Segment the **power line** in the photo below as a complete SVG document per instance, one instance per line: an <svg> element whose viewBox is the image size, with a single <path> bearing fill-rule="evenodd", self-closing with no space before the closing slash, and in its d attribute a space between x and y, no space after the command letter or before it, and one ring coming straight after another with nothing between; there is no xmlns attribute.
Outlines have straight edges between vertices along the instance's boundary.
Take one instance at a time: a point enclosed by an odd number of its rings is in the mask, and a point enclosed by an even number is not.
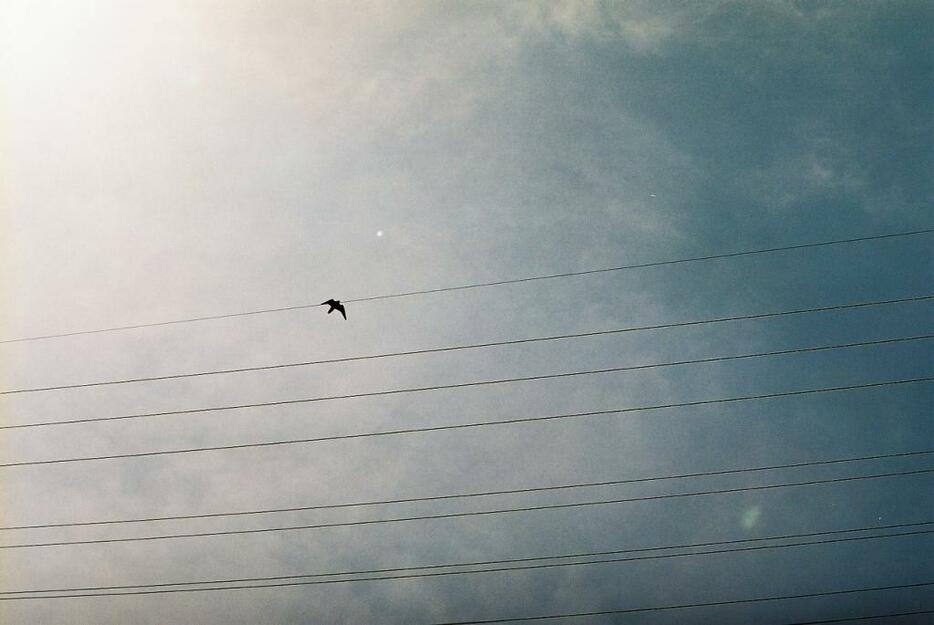
<svg viewBox="0 0 934 625"><path fill-rule="evenodd" d="M843 386L806 389L773 393L673 403L595 411L517 418L501 420L391 430L261 442L187 448L182 449L150 451L117 454L1 463L0 468L5 468L135 458L256 448L300 444L306 444L384 436L403 435L493 426L523 424L568 419L621 414L666 409L789 397L823 393L844 392L861 389L879 388L934 381L934 376L918 378L886 381Z"/></svg>
<svg viewBox="0 0 934 625"><path fill-rule="evenodd" d="M35 422L0 426L0 430L55 426L149 418L276 406L290 405L412 393L534 381L670 367L804 353L927 340L934 338L932 334L856 342L842 344L815 346L744 354L616 367L550 374L504 378L471 382L415 387L358 393L232 405L97 417L90 417L57 421Z"/></svg>
<svg viewBox="0 0 934 625"><path fill-rule="evenodd" d="M419 571L447 568L533 562L546 560L569 559L684 549L695 549L743 543L752 543L885 530L913 528L934 525L932 521L894 524L837 530L777 535L770 536L650 547L619 549L602 551L467 562L348 571L242 578L234 578L148 584L44 589L32 589L13 591L0 591L0 594L21 594L61 592L76 592L96 590L119 590L173 586L273 581L328 577ZM887 534L886 536L900 536L903 534Z"/></svg>
<svg viewBox="0 0 934 625"><path fill-rule="evenodd" d="M247 529L153 535L130 537L0 545L0 549L11 549L118 543L190 538L199 538L303 530L372 525L416 521L485 516L509 513L576 508L711 495L770 490L780 488L806 486L900 477L934 473L934 467L862 476L855 476L775 484L660 495L634 497L606 500L556 504L546 504L513 508L387 518Z"/></svg>
<svg viewBox="0 0 934 625"><path fill-rule="evenodd" d="M773 318L811 313L818 313L904 303L914 303L934 299L933 294L902 298L789 310L776 312L741 315L689 321L639 326L520 339L382 353L376 354L254 366L211 370L187 373L139 377L93 382L16 389L0 391L0 395L38 392L179 379L206 376L240 373L338 363L456 351L590 337L729 322Z"/></svg>
<svg viewBox="0 0 934 625"><path fill-rule="evenodd" d="M718 541L712 542L555 555L443 564L295 575L218 579L160 583L1 591L0 600L14 600L114 596L243 589L276 588L280 587L439 577L483 573L520 571L699 556L862 541L922 535L934 533L931 529L863 536L836 538L769 545L750 545L734 548L667 554L654 554L576 562L547 562L536 564L522 564L550 560L592 558L609 555L640 553L681 549L701 549L706 547L793 539L900 528L928 526L933 522L921 522L886 526L782 535L769 537ZM441 569L501 565L520 564L520 566L429 572ZM198 586L202 587L155 590L175 586ZM354 576L350 579L321 579ZM206 587L212 584L224 584L224 586ZM378 577L361 577L378 573ZM135 592L106 592L129 590ZM249 584L236 587L230 584ZM56 595L48 593L70 593Z"/></svg>
<svg viewBox="0 0 934 625"><path fill-rule="evenodd" d="M533 487L403 498L333 504L325 504L283 508L272 508L242 511L148 517L125 519L36 524L0 527L2 531L103 525L214 518L295 512L399 504L518 494L586 488L591 488L681 479L741 474L755 472L811 467L858 462L915 457L934 454L934 450L924 450L883 454L837 459L810 461L735 469L725 469L669 475Z"/></svg>
<svg viewBox="0 0 934 625"><path fill-rule="evenodd" d="M934 228L914 231L801 244L728 253L723 253L703 256L625 265L607 268L562 273L472 284L460 286L420 290L386 295L381 295L345 300L346 303L350 303L397 298L451 291L497 286L550 279L572 277L625 270L648 268L703 261L738 257L828 246L870 241L900 237L906 237L933 233Z"/></svg>
<svg viewBox="0 0 934 625"><path fill-rule="evenodd" d="M896 613L877 615L852 616L844 618L827 619L803 621L796 621L785 625L825 625L862 620L869 620L887 618L894 618L919 615L934 614L934 610L917 611Z"/></svg>
<svg viewBox="0 0 934 625"><path fill-rule="evenodd" d="M782 595L686 604L671 604L663 606L653 606L647 607L545 615L522 617L436 623L431 625L478 625L563 618L569 618L658 611L710 607L795 599L799 599L883 591L916 588L934 585L934 581L928 581L911 584L894 585L788 595Z"/></svg>
<svg viewBox="0 0 934 625"><path fill-rule="evenodd" d="M489 287L543 280L581 276L594 274L646 268L780 252L837 245L930 234L934 229L919 230L784 246L677 259L625 265L613 267L486 282L355 298L342 300L346 303L354 303ZM0 340L0 344L41 340L128 330L263 314L312 308L322 305L315 303L222 314L194 317L165 321L118 326L96 329Z"/></svg>

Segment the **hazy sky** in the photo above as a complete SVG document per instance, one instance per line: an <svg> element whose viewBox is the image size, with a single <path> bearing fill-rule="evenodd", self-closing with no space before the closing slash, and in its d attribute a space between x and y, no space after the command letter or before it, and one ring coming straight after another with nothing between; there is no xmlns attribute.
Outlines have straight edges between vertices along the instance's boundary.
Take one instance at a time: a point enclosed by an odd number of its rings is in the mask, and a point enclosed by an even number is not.
<svg viewBox="0 0 934 625"><path fill-rule="evenodd" d="M277 307L931 227L932 5L928 2L339 2L269 1L55 2L7 0L0 15L0 203L0 339ZM291 507L636 478L934 449L931 384L927 383L758 401L279 447L0 469L3 526ZM931 235L352 304L346 322L320 308L112 333L0 344L1 390L331 358L915 296L931 292ZM139 584L361 570L615 550L934 521L930 473L811 486L474 517L218 537L0 550L0 590ZM426 623L598 611L934 581L930 534L784 549L511 572L269 589L0 603L0 622L49 624L202 623ZM869 347L510 384L110 422L3 431L0 453L9 462L292 439L692 401L931 376L929 340ZM3 423L51 421L368 392L931 334L932 304L920 303L251 373L1 396ZM932 455L911 458L543 493L135 525L0 531L0 545L285 526L603 500L915 470L934 466ZM934 609L930 588L580 619L567 622L766 624Z"/></svg>

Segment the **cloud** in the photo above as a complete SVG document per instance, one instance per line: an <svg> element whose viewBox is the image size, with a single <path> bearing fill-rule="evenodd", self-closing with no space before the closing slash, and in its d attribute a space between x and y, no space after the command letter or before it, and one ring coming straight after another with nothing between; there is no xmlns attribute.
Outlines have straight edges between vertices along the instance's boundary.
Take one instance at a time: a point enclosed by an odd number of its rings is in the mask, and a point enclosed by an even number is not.
<svg viewBox="0 0 934 625"><path fill-rule="evenodd" d="M642 54L659 52L669 40L681 37L689 28L691 22L715 11L719 3L707 3L703 6L686 4L633 2L629 3L608 2L596 0L580 2L558 0L553 2L523 3L513 7L518 20L527 33L544 34L557 34L570 40L592 41L604 44L624 45L633 52Z"/></svg>
<svg viewBox="0 0 934 625"><path fill-rule="evenodd" d="M16 50L30 52L9 80L4 121L14 165L5 184L15 220L10 251L16 275L7 337L372 295L905 229L925 219L927 109L919 9L846 4L638 3L236 3L101 3L94 12L18 12ZM338 442L31 469L4 474L5 515L9 523L284 507L650 476L899 450L931 437L924 393L903 389L717 406ZM927 289L924 239L682 265L349 305L347 323L316 309L2 347L4 387L77 382L416 349L903 296ZM914 520L928 502L913 481L776 491L417 523L68 549L4 554L10 587L99 584L333 571L642 547L854 526L879 517ZM10 619L36 622L412 622L595 609L909 578L924 568L923 551L905 543L830 551L806 550L327 587L6 606ZM921 345L409 394L8 433L4 452L15 460L320 436L656 404L915 375L927 362ZM921 306L694 328L59 393L7 396L1 407L10 420L72 418L313 397L675 360L918 332L927 310ZM559 493L159 524L152 532L307 523L665 493L768 481L752 475ZM32 533L20 537L117 535L108 527ZM782 608L762 608L761 620L782 620Z"/></svg>

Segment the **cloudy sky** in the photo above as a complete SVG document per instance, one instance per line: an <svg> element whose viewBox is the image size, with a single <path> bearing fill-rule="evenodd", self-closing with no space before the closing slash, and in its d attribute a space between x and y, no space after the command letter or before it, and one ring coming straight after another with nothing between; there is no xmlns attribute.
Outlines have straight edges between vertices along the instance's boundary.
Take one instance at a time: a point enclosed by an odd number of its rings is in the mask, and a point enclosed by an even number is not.
<svg viewBox="0 0 934 625"><path fill-rule="evenodd" d="M2 6L0 113L0 338L4 340L648 262L930 228L932 4L923 2L326 2L276 1L51 2L10 0ZM934 450L930 382L831 393L529 423L237 450L1 468L3 526L216 513L541 487ZM346 322L317 308L133 330L0 344L0 389L9 390L344 357L910 297L931 292L930 234L819 248L348 304ZM0 599L5 591L282 576L635 549L934 521L930 473L816 485L482 516L208 537L0 550ZM910 584L933 580L930 533L920 535L734 553L515 571L274 588L94 598L0 601L3 623L436 623L638 608ZM930 341L918 340L821 352L454 389L116 421L4 430L0 442L3 463L296 439L674 403L930 377ZM275 370L0 396L3 424L22 424L350 394L929 335L932 304L924 301L794 316ZM580 489L248 516L0 532L0 545L266 528L620 499L928 469L933 456L922 456ZM934 609L929 587L573 620L590 623L778 623Z"/></svg>

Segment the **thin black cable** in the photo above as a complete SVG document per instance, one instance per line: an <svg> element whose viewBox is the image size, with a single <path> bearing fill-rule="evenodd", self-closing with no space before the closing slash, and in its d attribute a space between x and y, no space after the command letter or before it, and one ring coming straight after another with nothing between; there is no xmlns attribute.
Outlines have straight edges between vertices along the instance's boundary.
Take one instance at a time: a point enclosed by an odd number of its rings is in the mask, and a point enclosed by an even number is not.
<svg viewBox="0 0 934 625"><path fill-rule="evenodd" d="M776 312L731 316L707 319L620 328L615 329L520 339L392 352L385 353L245 367L210 370L188 373L160 375L81 383L16 389L0 391L0 395L40 392L146 382L171 380L207 376L263 371L308 366L418 355L550 341L563 340L645 331L749 320L754 320L812 313L818 313L904 303L914 303L934 299L934 295L923 295L903 298L789 310Z"/></svg>
<svg viewBox="0 0 934 625"><path fill-rule="evenodd" d="M778 398L886 387L934 381L934 376L877 382L843 386L806 389L774 393L672 403L605 410L530 417L523 417L504 420L467 423L336 435L308 438L177 449L55 459L10 462L0 464L0 469L5 468L149 457L193 453L197 453L325 442L384 436L402 435L493 426L522 424L576 418L582 418L666 409Z"/></svg>
<svg viewBox="0 0 934 625"><path fill-rule="evenodd" d="M745 543L786 540L853 533L927 526L934 525L932 521L896 524L837 530L777 535L770 536L651 547L620 549L603 551L468 562L349 571L242 578L234 578L164 583L111 586L81 587L8 591L0 591L0 595L5 594L19 594L65 592L76 592L96 590L118 590L159 587L273 581L386 573L393 573L473 566L484 566L502 564L532 562L546 560L569 559L633 553L641 553L679 549L691 549ZM915 534L886 534L879 537L914 535ZM867 539L876 537L857 537Z"/></svg>
<svg viewBox="0 0 934 625"><path fill-rule="evenodd" d="M934 232L934 228L920 230L793 245L662 261L625 265L600 269L570 272L438 288L364 297L343 300L346 304L406 297L452 291L489 287L551 279L571 277L633 269L637 269L763 254L795 250L928 234ZM0 340L0 344L40 340L127 330L220 319L313 308L323 304L310 303L298 305L241 312L195 317L166 321L145 323L79 331Z"/></svg>
<svg viewBox="0 0 934 625"><path fill-rule="evenodd" d="M103 520L35 524L0 527L1 531L104 525L245 516L333 509L401 504L493 496L512 495L583 488L592 488L692 478L742 474L746 473L832 465L837 464L914 457L934 454L934 450L923 450L824 460L800 462L766 466L715 470L680 474L566 484L439 495L331 504L310 505L284 508L272 508L243 511L210 513Z"/></svg>
<svg viewBox="0 0 934 625"><path fill-rule="evenodd" d="M916 588L934 585L934 581L929 581L911 584L895 585L810 593L739 599L687 604L679 604L638 608L632 608L575 613L571 613L523 617L436 623L431 625L483 625L499 623L593 616L657 611L722 606L794 599L798 599L882 591Z"/></svg>
<svg viewBox="0 0 934 625"><path fill-rule="evenodd" d="M862 476L855 476L775 484L670 494L645 496L605 500L557 504L546 504L514 508L388 518L247 529L153 535L130 537L0 545L0 549L11 549L136 542L171 539L198 538L302 530L371 525L414 521L486 516L508 513L563 509L659 500L732 493L769 490L780 488L807 486L909 476L934 473L934 467Z"/></svg>
<svg viewBox="0 0 934 625"><path fill-rule="evenodd" d="M422 578L484 573L519 571L699 556L840 543L922 535L934 533L931 529L907 532L827 539L770 545L749 545L744 547L669 554L655 554L578 562L552 562L519 566L418 573L407 573L411 571L429 571L445 568L515 564L547 560L592 558L607 555L685 549L699 549L704 547L821 536L845 533L863 532L893 527L932 525L931 521L891 526L794 534L780 536L678 545L614 550L608 551L433 565L401 567L313 574L220 579L162 583L0 591L0 600L11 600L152 594L239 589L247 589ZM303 580L289 583L254 584L258 582L279 582L283 580ZM166 588L176 586L196 586L192 588L174 588L167 590L136 590ZM381 575L377 577L360 577L364 575L402 573L398 575ZM321 578L357 576L350 579L323 579ZM49 593L94 593L52 595ZM203 587L212 584L225 584L225 586ZM137 592L105 592L135 590ZM245 586L230 585L251 583Z"/></svg>
<svg viewBox="0 0 934 625"><path fill-rule="evenodd" d="M498 623L605 615L720 606L792 599L798 599L892 590L900 590L934 585L934 581L910 584L831 591L815 593L754 598L690 604L685 604L581 613L575 613L476 621L466 621L437 623L432 625L482 625L490 623ZM294 582L292 583L257 585L239 587L233 586L163 590L138 591L119 593L26 596L22 597L0 597L1 601L24 600L79 598L163 594L171 593L253 589L308 585L322 582ZM924 611L904 612L887 615L856 617L856 619L869 619L934 613L934 609ZM829 620L797 622L788 625L815 625L823 623L843 622L839 619ZM356 580L359 581L376 581L390 578L377 578L373 580Z"/></svg>
<svg viewBox="0 0 934 625"><path fill-rule="evenodd" d="M887 618L893 618L918 615L934 614L934 610L917 611L896 613L877 615L853 616L842 618L803 621L797 621L793 623L788 623L783 625L828 625L838 623L844 623L853 621L878 619Z"/></svg>
<svg viewBox="0 0 934 625"><path fill-rule="evenodd" d="M914 231L837 240L760 249L756 250L717 254L680 259L633 264L593 270L588 270L480 283L453 287L446 287L413 291L408 292L344 300L345 303L351 303L404 297L450 291L472 289L550 279L572 277L625 270L639 269L745 256L836 245L899 237L913 236L932 233L934 228Z"/></svg>
<svg viewBox="0 0 934 625"><path fill-rule="evenodd" d="M181 415L299 404L393 395L514 383L643 370L776 356L855 348L907 342L929 340L934 338L933 334L901 337L841 344L814 346L780 350L704 358L558 373L449 384L413 387L337 395L232 405L98 417L4 425L0 429L18 429L128 420Z"/></svg>

